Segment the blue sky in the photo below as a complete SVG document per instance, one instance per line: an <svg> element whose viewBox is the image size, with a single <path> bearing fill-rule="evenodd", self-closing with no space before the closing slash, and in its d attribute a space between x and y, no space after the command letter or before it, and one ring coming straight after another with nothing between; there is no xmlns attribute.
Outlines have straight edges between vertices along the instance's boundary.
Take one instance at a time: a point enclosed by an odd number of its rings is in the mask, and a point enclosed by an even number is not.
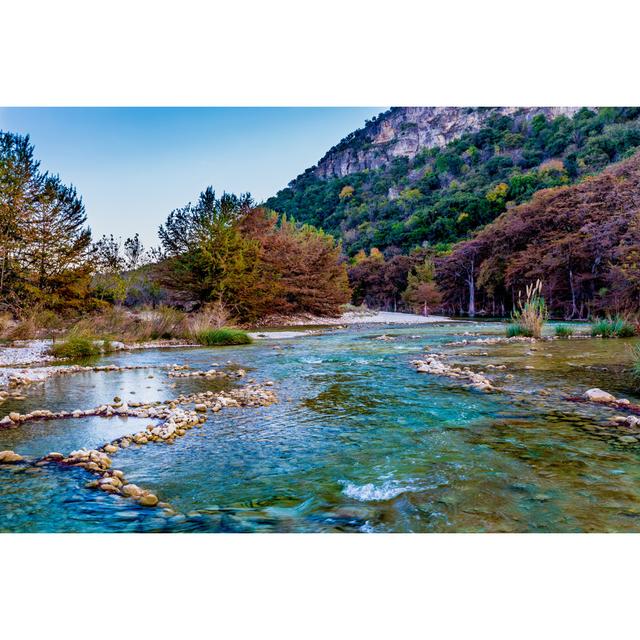
<svg viewBox="0 0 640 640"><path fill-rule="evenodd" d="M308 167L314 165L331 146L385 108L249 108L0 108L0 129L30 135L42 168L59 174L65 183L73 183L83 198L89 222L95 237L111 233L124 238L138 232L146 246L157 245L157 228L171 210L196 199L200 191L210 184L219 192L250 192L258 201L269 197Z"/></svg>

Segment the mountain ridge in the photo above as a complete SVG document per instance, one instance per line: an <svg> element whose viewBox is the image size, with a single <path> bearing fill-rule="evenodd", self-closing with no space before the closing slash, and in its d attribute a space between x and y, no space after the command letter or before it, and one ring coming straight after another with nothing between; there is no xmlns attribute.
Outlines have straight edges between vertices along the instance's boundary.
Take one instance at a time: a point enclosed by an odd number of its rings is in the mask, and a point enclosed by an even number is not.
<svg viewBox="0 0 640 640"><path fill-rule="evenodd" d="M378 115L328 150L312 170L315 176L323 179L344 177L352 173L379 168L399 157L413 158L424 148L442 148L462 135L479 130L491 116L506 115L530 120L538 114L552 119L560 115L573 116L581 107L558 107L394 107Z"/></svg>

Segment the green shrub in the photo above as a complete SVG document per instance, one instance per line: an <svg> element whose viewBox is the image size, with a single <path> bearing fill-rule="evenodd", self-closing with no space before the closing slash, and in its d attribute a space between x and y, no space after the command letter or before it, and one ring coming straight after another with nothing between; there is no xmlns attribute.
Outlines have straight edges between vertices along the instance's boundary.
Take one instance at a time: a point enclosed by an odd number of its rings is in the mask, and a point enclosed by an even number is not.
<svg viewBox="0 0 640 640"><path fill-rule="evenodd" d="M253 342L251 338L245 331L229 328L222 328L220 329L208 329L200 331L195 334L196 341L200 344L207 346L219 346L249 344Z"/></svg>
<svg viewBox="0 0 640 640"><path fill-rule="evenodd" d="M528 328L519 323L513 323L507 324L506 333L507 337L515 337L519 336L528 337L533 337L533 332Z"/></svg>
<svg viewBox="0 0 640 640"><path fill-rule="evenodd" d="M618 338L632 337L636 335L636 331L635 326L618 316L612 318L600 319L593 324L591 328L591 334L593 337L600 336L607 338L620 337Z"/></svg>
<svg viewBox="0 0 640 640"><path fill-rule="evenodd" d="M555 335L560 338L568 338L572 336L575 330L571 327L566 325L557 325L555 328Z"/></svg>
<svg viewBox="0 0 640 640"><path fill-rule="evenodd" d="M53 344L49 352L57 358L74 359L83 358L100 355L102 350L90 337L73 335L61 342Z"/></svg>
<svg viewBox="0 0 640 640"><path fill-rule="evenodd" d="M634 337L637 333L634 325L628 322L624 322L620 328L618 332L618 337L623 338Z"/></svg>

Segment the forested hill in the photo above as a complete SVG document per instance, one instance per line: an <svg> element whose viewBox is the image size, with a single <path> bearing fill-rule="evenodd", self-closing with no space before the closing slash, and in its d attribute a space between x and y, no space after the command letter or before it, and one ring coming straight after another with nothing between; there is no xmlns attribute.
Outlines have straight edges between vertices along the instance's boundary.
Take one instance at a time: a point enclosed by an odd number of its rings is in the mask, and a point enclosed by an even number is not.
<svg viewBox="0 0 640 640"><path fill-rule="evenodd" d="M458 244L453 251L437 260L438 282L443 293L445 308L454 313L505 315L528 283L540 280L545 301L553 316L569 318L586 318L603 314L637 314L640 304L640 151L633 156L573 186L540 191L528 202L506 212L472 239Z"/></svg>
<svg viewBox="0 0 640 640"><path fill-rule="evenodd" d="M640 146L640 108L611 107L601 108L452 108L393 108L347 137L329 151L316 167L310 168L265 203L268 207L294 217L298 221L314 224L342 239L345 251L350 255L376 247L389 253L407 252L426 243L445 246L463 239L493 220L509 207L527 201L539 189L571 184L633 154Z"/></svg>

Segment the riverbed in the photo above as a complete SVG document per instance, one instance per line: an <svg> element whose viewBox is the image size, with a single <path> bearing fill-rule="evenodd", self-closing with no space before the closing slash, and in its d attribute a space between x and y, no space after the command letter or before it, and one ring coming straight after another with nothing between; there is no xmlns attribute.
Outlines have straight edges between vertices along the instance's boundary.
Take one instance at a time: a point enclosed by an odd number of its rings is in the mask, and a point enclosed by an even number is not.
<svg viewBox="0 0 640 640"><path fill-rule="evenodd" d="M0 418L13 411L23 414L38 409L65 411L95 407L119 397L128 402L166 401L181 394L232 389L249 381L271 381L279 402L270 406L233 408L209 415L204 425L169 444L162 442L122 449L113 455L113 467L122 470L129 481L152 492L171 508L144 507L128 498L86 488L92 477L85 469L54 464L35 466L35 461L49 453L96 447L144 427L150 421L129 417L90 417L27 422L14 429L0 430L0 450L10 449L25 457L28 464L0 465L0 531L51 532L559 532L640 531L640 442L623 441L610 420L619 410L571 400L593 386L640 403L625 369L634 340L553 340L534 343L487 344L474 341L504 334L504 324L487 322L452 322L413 326L354 326L284 340L272 335L252 345L220 348L158 349L115 353L99 359L99 364L148 366L152 368L78 373L50 378L0 405ZM433 352L446 355L447 361L486 374L498 390L488 394L446 377L417 373L411 362ZM241 367L248 372L244 380L170 377L168 366L188 364L193 371Z"/></svg>

